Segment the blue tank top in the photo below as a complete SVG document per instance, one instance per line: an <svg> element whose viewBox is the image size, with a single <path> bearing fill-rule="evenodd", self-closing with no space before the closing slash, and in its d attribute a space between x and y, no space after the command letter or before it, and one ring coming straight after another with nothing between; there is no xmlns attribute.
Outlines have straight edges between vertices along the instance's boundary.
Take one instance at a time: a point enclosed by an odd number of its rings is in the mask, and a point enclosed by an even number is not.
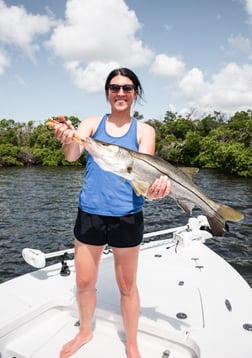
<svg viewBox="0 0 252 358"><path fill-rule="evenodd" d="M143 196L136 196L129 181L126 180L110 172L102 170L95 162L90 154L86 151L86 172L82 189L79 196L79 207L82 211L97 215L112 216L123 216L140 212L144 203L144 199ZM126 134L120 137L114 137L108 134L106 130L106 122L108 117L107 113L102 119L93 137L94 138L105 142L122 146L132 150L138 151L137 130L137 121L134 117Z"/></svg>

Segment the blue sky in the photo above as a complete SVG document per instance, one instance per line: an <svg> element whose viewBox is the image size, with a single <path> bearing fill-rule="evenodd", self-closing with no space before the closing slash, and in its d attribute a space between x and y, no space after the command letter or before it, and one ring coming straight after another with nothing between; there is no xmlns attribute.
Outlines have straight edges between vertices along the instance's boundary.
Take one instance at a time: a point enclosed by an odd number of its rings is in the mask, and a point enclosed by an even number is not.
<svg viewBox="0 0 252 358"><path fill-rule="evenodd" d="M252 0L91 0L0 0L0 118L13 119L18 122L26 122L32 120L42 124L48 117L61 114L77 116L81 119L91 115L100 115L110 110L103 91L105 78L112 69L121 66L129 67L137 73L144 88L145 102L135 105L133 109L138 111L146 119L163 119L167 110L183 114L193 113L198 116L217 111L229 114L242 110L252 109Z"/></svg>

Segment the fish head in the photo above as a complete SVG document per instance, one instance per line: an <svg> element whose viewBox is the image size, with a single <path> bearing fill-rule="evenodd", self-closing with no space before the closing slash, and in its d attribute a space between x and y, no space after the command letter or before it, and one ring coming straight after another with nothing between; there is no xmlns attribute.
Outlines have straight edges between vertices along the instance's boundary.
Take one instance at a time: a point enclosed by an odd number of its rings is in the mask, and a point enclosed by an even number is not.
<svg viewBox="0 0 252 358"><path fill-rule="evenodd" d="M133 163L133 158L131 155L130 151L125 148L115 145L101 141L95 139L91 137L87 137L85 140L85 146L86 150L90 153L94 160L103 170L112 172L125 178L126 179L132 179L131 175L132 171Z"/></svg>

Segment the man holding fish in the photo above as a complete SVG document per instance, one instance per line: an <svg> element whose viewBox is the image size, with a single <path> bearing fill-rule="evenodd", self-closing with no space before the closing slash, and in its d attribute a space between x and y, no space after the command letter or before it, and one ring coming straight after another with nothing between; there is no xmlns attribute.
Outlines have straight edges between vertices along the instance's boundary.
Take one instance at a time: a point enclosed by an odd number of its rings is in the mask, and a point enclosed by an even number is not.
<svg viewBox="0 0 252 358"><path fill-rule="evenodd" d="M75 238L75 254L77 297L80 317L80 329L77 335L69 342L64 345L60 354L60 358L71 357L82 345L93 339L92 322L96 304L96 285L99 263L105 245L110 245L113 251L114 257L116 278L121 296L121 309L126 338L126 353L128 358L141 358L137 341L138 320L140 305L139 296L136 281L139 250L143 235L143 218L142 209L144 201L143 195L137 195L130 182L108 171L101 169L92 156L87 152L86 174L79 197L78 212L74 230ZM131 150L147 154L154 155L155 149L155 130L146 123L139 122L131 116L131 105L144 94L140 81L135 73L125 67L113 70L108 76L105 85L105 91L107 99L111 107L110 113L100 117L91 117L82 121L76 131L70 121L66 121L62 118L60 123L54 125L55 137L62 143L62 148L67 161L76 161L81 156L85 147L85 141L78 143L73 138L86 138L91 137L95 139L127 148ZM148 199L159 199L169 194L170 190L170 182L166 175L159 175L149 187L145 195Z"/></svg>

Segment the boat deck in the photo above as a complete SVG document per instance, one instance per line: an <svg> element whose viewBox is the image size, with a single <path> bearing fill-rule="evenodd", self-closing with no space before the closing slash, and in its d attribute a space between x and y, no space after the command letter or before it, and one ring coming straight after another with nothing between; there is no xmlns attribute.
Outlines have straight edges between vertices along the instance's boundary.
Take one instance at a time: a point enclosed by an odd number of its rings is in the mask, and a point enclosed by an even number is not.
<svg viewBox="0 0 252 358"><path fill-rule="evenodd" d="M187 247L180 246L176 248L165 241L142 245L139 262L138 283L141 299L141 308L139 326L139 347L143 358L238 358L252 358L252 331L244 329L244 325L252 323L252 290L236 271L217 255L200 242L193 243ZM78 331L78 313L75 300L74 270L73 261L68 261L72 274L67 277L59 276L60 265L54 265L31 273L5 283L0 286L1 305L0 310L0 358L57 358L63 344L72 338ZM120 313L119 294L114 276L113 255L109 254L102 259L97 287L97 306L94 323L94 336L92 341L82 347L73 357L118 357L126 357L125 348L125 340Z"/></svg>

